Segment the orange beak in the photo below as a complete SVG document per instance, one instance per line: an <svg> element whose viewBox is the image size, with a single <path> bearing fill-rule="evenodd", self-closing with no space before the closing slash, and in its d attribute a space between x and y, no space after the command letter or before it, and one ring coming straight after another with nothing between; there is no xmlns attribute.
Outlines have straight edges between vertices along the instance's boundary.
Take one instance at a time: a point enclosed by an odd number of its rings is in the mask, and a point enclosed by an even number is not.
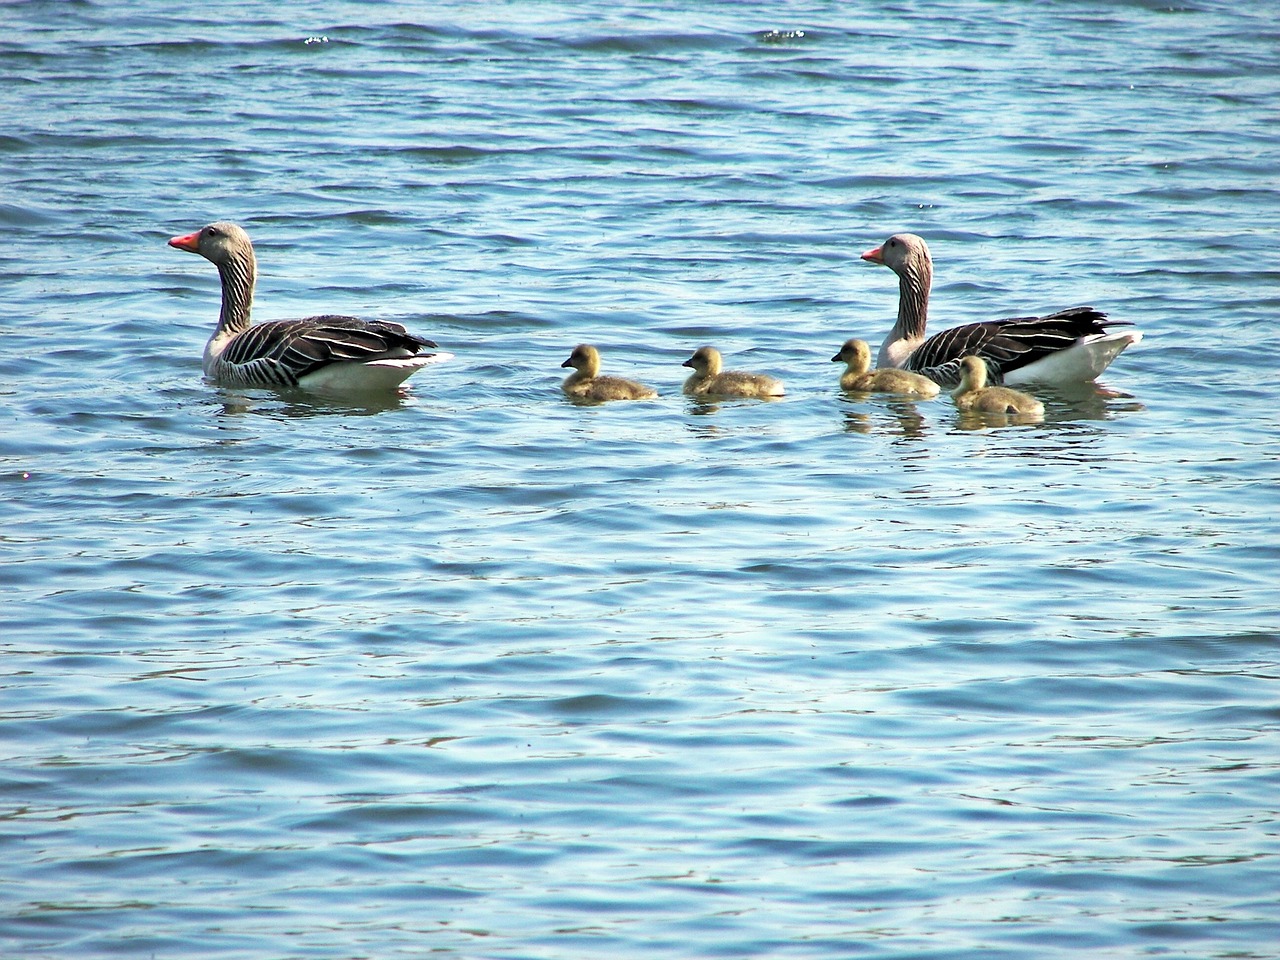
<svg viewBox="0 0 1280 960"><path fill-rule="evenodd" d="M198 243L200 232L197 231L188 235L175 237L168 241L169 246L190 252L198 253Z"/></svg>
<svg viewBox="0 0 1280 960"><path fill-rule="evenodd" d="M861 259L878 264L884 264L882 247L877 247L861 254Z"/></svg>

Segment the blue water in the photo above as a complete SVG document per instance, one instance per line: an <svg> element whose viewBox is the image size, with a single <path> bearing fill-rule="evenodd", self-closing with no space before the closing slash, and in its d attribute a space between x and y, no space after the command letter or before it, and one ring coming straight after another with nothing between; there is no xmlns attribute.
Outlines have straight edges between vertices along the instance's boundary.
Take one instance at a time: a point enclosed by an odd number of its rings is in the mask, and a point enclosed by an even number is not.
<svg viewBox="0 0 1280 960"><path fill-rule="evenodd" d="M1280 957L1279 419L1277 412L1280 31L1267 4L1108 2L713 3L170 4L27 1L0 7L0 667L0 956L19 958L762 957L884 958ZM936 259L932 327L1091 303L1145 333L1091 388L1045 392L1043 424L962 421L949 402L842 397L830 357L848 336L880 342L897 309L894 275L857 257L900 229L925 235ZM220 389L201 380L200 354L217 315L217 272L164 242L217 218L243 223L258 247L258 319L340 312L400 321L457 355L381 401ZM684 359L703 342L788 384L785 400L700 405L680 396ZM659 401L581 407L560 396L561 361L583 340L600 346L607 370L658 386Z"/></svg>

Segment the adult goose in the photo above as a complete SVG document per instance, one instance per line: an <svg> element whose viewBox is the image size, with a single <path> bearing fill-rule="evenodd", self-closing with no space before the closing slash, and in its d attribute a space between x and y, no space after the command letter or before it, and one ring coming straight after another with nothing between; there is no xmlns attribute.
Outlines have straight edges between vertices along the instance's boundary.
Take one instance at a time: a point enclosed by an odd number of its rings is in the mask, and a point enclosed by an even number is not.
<svg viewBox="0 0 1280 960"><path fill-rule="evenodd" d="M900 295L897 322L879 349L878 367L895 367L919 372L944 385L955 385L960 379L960 359L969 354L983 357L993 382L1076 383L1095 379L1125 348L1143 339L1139 331L1111 331L1112 326L1128 326L1128 321L1113 321L1091 307L1075 307L1041 317L1022 317L967 324L945 330L925 339L926 324L933 269L929 249L921 236L907 233L892 236L881 245L860 255L865 260L890 267L899 277Z"/></svg>
<svg viewBox="0 0 1280 960"><path fill-rule="evenodd" d="M987 366L980 356L969 355L960 360L961 379L959 386L951 394L956 407L963 412L972 412L1021 415L1032 417L1043 417L1044 407L1039 400L1028 394L1002 386L987 386Z"/></svg>
<svg viewBox="0 0 1280 960"><path fill-rule="evenodd" d="M190 234L169 239L169 246L203 256L218 268L223 293L219 323L204 349L203 368L206 376L223 384L235 386L296 387L322 391L376 391L392 389L426 365L449 359L453 355L435 350L436 343L410 333L400 324L384 321L369 321L347 316L327 315L250 324L250 316L256 277L256 261L249 235L235 223L218 221Z"/></svg>
<svg viewBox="0 0 1280 960"><path fill-rule="evenodd" d="M699 348L681 365L692 368L694 372L684 383L683 392L689 396L711 398L748 398L765 399L781 397L785 392L782 382L768 375L736 371L722 371L722 356L718 350L708 345Z"/></svg>
<svg viewBox="0 0 1280 960"><path fill-rule="evenodd" d="M568 397L597 402L616 400L651 399L659 396L655 390L636 381L620 377L598 375L601 361L598 349L591 344L579 344L562 364L562 368L574 367L574 372L565 378L562 384L562 390Z"/></svg>
<svg viewBox="0 0 1280 960"><path fill-rule="evenodd" d="M936 397L940 391L939 385L928 377L905 370L890 368L871 369L870 347L864 340L854 338L846 341L836 355L831 358L831 362L844 362L847 366L840 379L841 387L847 391L894 393L925 398Z"/></svg>

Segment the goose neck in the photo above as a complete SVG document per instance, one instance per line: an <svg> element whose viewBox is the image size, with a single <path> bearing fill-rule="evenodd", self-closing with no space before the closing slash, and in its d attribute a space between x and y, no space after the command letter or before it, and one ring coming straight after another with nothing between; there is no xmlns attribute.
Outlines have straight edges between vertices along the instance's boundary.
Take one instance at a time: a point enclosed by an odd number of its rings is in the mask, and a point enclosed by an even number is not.
<svg viewBox="0 0 1280 960"><path fill-rule="evenodd" d="M233 333L241 332L249 327L255 280L256 267L251 254L247 257L238 256L218 264L222 290L222 304L218 330Z"/></svg>
<svg viewBox="0 0 1280 960"><path fill-rule="evenodd" d="M898 316L892 338L899 340L922 341L925 336L931 279L931 267L927 260L906 264L899 277L900 294Z"/></svg>

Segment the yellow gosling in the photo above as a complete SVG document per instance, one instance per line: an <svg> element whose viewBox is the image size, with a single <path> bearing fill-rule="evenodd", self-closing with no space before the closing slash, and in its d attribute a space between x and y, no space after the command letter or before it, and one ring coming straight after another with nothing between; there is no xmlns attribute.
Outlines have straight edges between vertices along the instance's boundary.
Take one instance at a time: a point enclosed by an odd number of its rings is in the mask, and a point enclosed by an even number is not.
<svg viewBox="0 0 1280 960"><path fill-rule="evenodd" d="M693 368L694 372L685 382L683 389L685 394L696 397L721 398L758 398L763 399L781 397L785 392L782 382L768 375L731 371L722 372L722 358L718 350L709 346L702 346L682 366Z"/></svg>
<svg viewBox="0 0 1280 960"><path fill-rule="evenodd" d="M599 376L600 356L597 348L588 344L581 344L575 347L568 359L560 365L564 368L572 367L575 371L563 380L562 388L565 394L574 398L595 401L650 399L659 396L655 390L635 381L619 377Z"/></svg>
<svg viewBox="0 0 1280 960"><path fill-rule="evenodd" d="M847 367L840 380L841 388L851 391L892 393L925 398L936 397L940 391L939 385L925 376L905 370L890 368L871 370L871 359L870 348L867 342L855 338L847 340L836 355L832 358L832 362L845 362Z"/></svg>
<svg viewBox="0 0 1280 960"><path fill-rule="evenodd" d="M960 363L961 381L959 387L951 394L958 410L988 413L1015 414L1030 416L1043 416L1044 406L1040 401L1028 394L1000 386L987 386L987 369L985 361L977 356L970 355L963 358Z"/></svg>

